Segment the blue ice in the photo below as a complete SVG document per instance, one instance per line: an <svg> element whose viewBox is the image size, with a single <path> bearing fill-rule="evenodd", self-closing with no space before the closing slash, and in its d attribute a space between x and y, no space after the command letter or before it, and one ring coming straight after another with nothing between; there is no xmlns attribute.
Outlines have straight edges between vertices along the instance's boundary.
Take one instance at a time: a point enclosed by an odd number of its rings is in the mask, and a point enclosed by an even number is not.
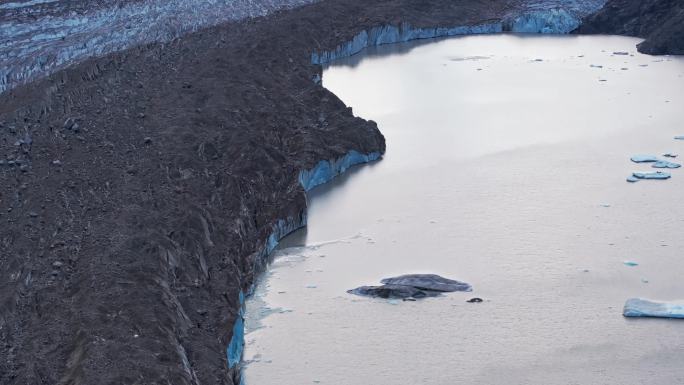
<svg viewBox="0 0 684 385"><path fill-rule="evenodd" d="M657 172L635 172L634 171L633 176L639 179L656 179L661 180L668 179L672 176L671 175L670 173L659 171L655 171Z"/></svg>
<svg viewBox="0 0 684 385"><path fill-rule="evenodd" d="M654 163L653 163L652 167L655 168L668 168L672 169L681 167L681 164L671 162L663 160L661 160Z"/></svg>
<svg viewBox="0 0 684 385"><path fill-rule="evenodd" d="M630 158L630 160L636 163L654 162L658 162L659 160L657 156L651 155L635 155Z"/></svg>
<svg viewBox="0 0 684 385"><path fill-rule="evenodd" d="M624 305L623 315L626 317L648 317L671 318L675 318L684 319L684 303L670 303L638 298L629 298Z"/></svg>
<svg viewBox="0 0 684 385"><path fill-rule="evenodd" d="M625 261L622 263L626 266L633 267L638 266L638 263L633 261Z"/></svg>

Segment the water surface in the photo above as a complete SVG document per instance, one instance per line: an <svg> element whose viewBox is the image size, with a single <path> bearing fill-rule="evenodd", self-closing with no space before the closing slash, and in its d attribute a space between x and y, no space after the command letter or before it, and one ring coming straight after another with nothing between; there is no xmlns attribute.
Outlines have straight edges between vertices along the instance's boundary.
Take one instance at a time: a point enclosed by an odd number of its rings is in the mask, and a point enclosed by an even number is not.
<svg viewBox="0 0 684 385"><path fill-rule="evenodd" d="M684 142L672 138L684 134L684 59L646 56L635 52L636 39L620 37L524 37L501 35L467 37L383 47L337 63L324 71L323 83L361 116L376 121L387 139L387 153L382 161L356 169L309 194L309 228L291 237L279 252L248 305L245 381L249 384L407 384L629 384L684 383L684 323L670 320L624 319L621 314L625 299L636 296L665 300L684 299L684 170L672 170L673 179L629 184L624 180L634 170L650 170L649 165L635 165L628 160L634 154L684 153ZM367 299L346 294L347 289L378 282L382 277L415 272L436 273L473 284L475 291L412 302ZM484 304L465 303L472 296L485 298ZM639 266L625 266L624 260L637 261ZM630 55L613 55L626 50Z"/></svg>

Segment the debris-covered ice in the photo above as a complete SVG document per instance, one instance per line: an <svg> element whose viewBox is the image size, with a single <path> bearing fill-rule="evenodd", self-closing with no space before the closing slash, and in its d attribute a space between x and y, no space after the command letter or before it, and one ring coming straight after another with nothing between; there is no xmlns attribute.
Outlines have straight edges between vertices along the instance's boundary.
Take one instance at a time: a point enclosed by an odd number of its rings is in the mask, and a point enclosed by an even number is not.
<svg viewBox="0 0 684 385"><path fill-rule="evenodd" d="M684 319L684 303L672 303L656 301L639 298L629 298L624 305L623 315L626 317L647 317L670 318L675 318Z"/></svg>
<svg viewBox="0 0 684 385"><path fill-rule="evenodd" d="M393 285L372 286L363 286L353 289L347 291L348 293L357 295L389 299L420 298L439 296L442 292L420 289L412 286L400 285Z"/></svg>
<svg viewBox="0 0 684 385"><path fill-rule="evenodd" d="M381 279L381 283L389 285L403 285L416 287L422 289L444 292L467 291L472 291L472 287L467 283L449 279L433 274L409 274L390 278Z"/></svg>
<svg viewBox="0 0 684 385"><path fill-rule="evenodd" d="M632 162L639 163L654 162L658 162L659 160L660 159L656 156L652 155L635 155L630 158Z"/></svg>
<svg viewBox="0 0 684 385"><path fill-rule="evenodd" d="M671 178L671 174L666 172L660 171L656 171L654 172L635 172L634 171L633 176L639 179L650 179L663 180Z"/></svg>
<svg viewBox="0 0 684 385"><path fill-rule="evenodd" d="M471 285L458 281L449 279L433 274L409 274L396 277L381 279L382 286L363 286L346 291L349 293L364 296L384 298L399 298L403 299L433 297L445 292L465 291L467 292L472 291Z"/></svg>

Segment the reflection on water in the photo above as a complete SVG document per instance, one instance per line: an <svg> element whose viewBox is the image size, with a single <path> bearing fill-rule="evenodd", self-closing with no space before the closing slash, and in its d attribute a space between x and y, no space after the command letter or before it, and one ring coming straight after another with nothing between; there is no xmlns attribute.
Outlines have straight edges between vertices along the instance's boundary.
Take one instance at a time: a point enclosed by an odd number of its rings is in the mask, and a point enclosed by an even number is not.
<svg viewBox="0 0 684 385"><path fill-rule="evenodd" d="M631 171L651 169L628 161L633 154L684 153L684 142L672 140L675 135L684 135L684 59L646 57L635 52L636 39L617 37L523 37L502 35L456 38L435 42L381 47L327 68L322 81L360 116L377 121L387 140L388 151L383 161L359 168L309 194L309 228L286 241L249 304L245 375L248 385L325 383L332 384L621 384L684 383L681 353L684 348L684 323L665 320L626 320L620 315L625 299L635 296L671 300L683 297L684 206L678 202L684 191L684 171L674 170L670 181L624 182ZM392 302L351 296L345 290L395 275L425 271L472 283L475 291L412 302ZM482 304L465 303L472 295L486 299ZM631 56L612 55L616 51L629 51ZM627 267L624 260L636 261L639 266Z"/></svg>

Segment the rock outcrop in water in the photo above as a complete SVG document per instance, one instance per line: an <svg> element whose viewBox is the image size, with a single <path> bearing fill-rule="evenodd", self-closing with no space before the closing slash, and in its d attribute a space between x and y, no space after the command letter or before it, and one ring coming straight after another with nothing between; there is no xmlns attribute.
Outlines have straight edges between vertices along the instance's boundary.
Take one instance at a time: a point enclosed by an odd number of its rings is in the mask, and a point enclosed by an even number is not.
<svg viewBox="0 0 684 385"><path fill-rule="evenodd" d="M680 0L609 0L601 10L585 19L577 32L588 34L598 33L607 34L616 34L640 37L646 40L638 45L638 50L643 53L656 55L669 54L684 54L684 3Z"/></svg>
<svg viewBox="0 0 684 385"><path fill-rule="evenodd" d="M354 289L348 290L348 293L357 295L381 298L400 299L433 297L448 292L455 292L459 291L466 292L472 291L471 285L458 281L449 279L433 274L409 274L396 277L381 279L382 286L362 286Z"/></svg>

